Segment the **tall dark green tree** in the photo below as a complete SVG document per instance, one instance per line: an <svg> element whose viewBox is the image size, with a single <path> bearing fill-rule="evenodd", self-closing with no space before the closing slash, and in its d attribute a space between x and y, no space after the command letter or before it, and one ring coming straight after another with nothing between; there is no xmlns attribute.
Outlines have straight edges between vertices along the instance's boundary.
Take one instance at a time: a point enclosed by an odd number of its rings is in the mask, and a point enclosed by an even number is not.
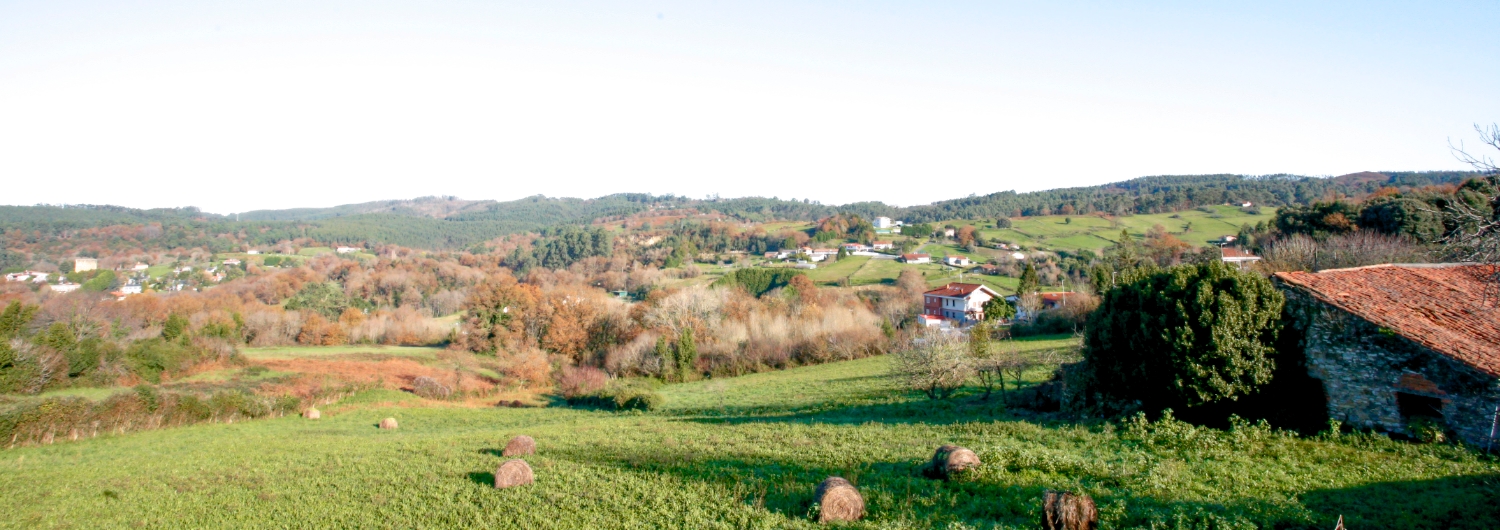
<svg viewBox="0 0 1500 530"><path fill-rule="evenodd" d="M1183 266L1137 276L1106 293L1099 309L1088 318L1083 353L1094 376L1095 391L1114 402L1138 401L1149 409L1184 408L1239 399L1269 383L1275 364L1274 350L1284 298L1266 278L1217 262Z"/></svg>
<svg viewBox="0 0 1500 530"><path fill-rule="evenodd" d="M1040 283L1037 271L1033 265L1028 262L1025 267L1020 277L1017 289L1017 295L1022 296L1040 291Z"/></svg>

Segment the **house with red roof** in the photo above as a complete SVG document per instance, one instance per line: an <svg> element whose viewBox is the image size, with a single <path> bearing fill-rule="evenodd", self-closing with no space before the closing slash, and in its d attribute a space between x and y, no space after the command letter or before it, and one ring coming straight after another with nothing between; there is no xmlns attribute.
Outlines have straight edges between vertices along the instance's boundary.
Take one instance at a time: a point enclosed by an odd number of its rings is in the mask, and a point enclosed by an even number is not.
<svg viewBox="0 0 1500 530"><path fill-rule="evenodd" d="M1221 248L1221 259L1223 262L1236 265L1240 270L1244 270L1255 262L1260 261L1261 258L1241 248L1228 246L1225 246Z"/></svg>
<svg viewBox="0 0 1500 530"><path fill-rule="evenodd" d="M983 319L983 307L986 302L1001 295L983 284L958 283L954 282L939 288L928 291L923 294L924 303L922 316L927 320L942 320L953 321L960 325L973 324Z"/></svg>
<svg viewBox="0 0 1500 530"><path fill-rule="evenodd" d="M1412 435L1414 425L1437 424L1471 445L1495 445L1493 426L1500 406L1500 301L1493 295L1494 266L1467 264L1411 264L1374 266L1313 272L1278 272L1273 279L1286 295L1290 325L1282 332L1301 335L1300 348L1305 352L1308 375L1321 383L1329 417L1356 427Z"/></svg>
<svg viewBox="0 0 1500 530"><path fill-rule="evenodd" d="M910 264L931 263L931 257L929 254L921 253L916 253L914 254L904 254L899 258L902 262Z"/></svg>

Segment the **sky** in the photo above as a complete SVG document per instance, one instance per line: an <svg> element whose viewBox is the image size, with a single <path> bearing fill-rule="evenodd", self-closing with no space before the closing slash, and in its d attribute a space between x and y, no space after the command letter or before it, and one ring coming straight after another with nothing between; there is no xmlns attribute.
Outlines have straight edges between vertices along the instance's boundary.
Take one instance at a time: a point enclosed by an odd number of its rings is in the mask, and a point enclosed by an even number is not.
<svg viewBox="0 0 1500 530"><path fill-rule="evenodd" d="M1100 184L1148 175L1209 173L1335 175L1361 171L1462 169L1449 144L1478 145L1472 126L1500 121L1500 39L1494 38L1500 2L886 2L382 1L142 1L0 0L0 204L112 204L143 208L193 205L216 214L439 195L504 200L536 195L592 198L618 192L795 198L838 204L871 200L906 206L977 194Z"/></svg>

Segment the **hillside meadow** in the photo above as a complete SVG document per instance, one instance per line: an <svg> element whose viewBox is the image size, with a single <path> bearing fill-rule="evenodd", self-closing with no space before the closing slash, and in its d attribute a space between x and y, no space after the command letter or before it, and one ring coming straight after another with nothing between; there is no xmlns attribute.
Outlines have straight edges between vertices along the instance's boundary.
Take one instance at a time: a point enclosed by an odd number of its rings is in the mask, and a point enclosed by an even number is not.
<svg viewBox="0 0 1500 530"><path fill-rule="evenodd" d="M11 528L126 527L813 528L811 490L827 475L845 476L859 486L868 503L868 515L852 528L1035 528L1043 489L1063 488L1086 492L1099 502L1104 528L1330 528L1341 514L1348 528L1491 528L1500 523L1500 462L1453 445L1418 445L1352 433L1302 437L1242 422L1225 431L1171 421L1074 422L1006 407L998 394L985 401L974 391L937 402L893 385L886 356L659 387L666 403L656 412L617 413L561 407L493 408L424 400L389 388L367 390L323 408L323 420L289 417L148 431L0 451L0 526ZM537 472L536 484L506 491L490 487L506 439L519 433L535 437L540 452L525 458ZM985 464L970 475L947 483L922 478L917 468L944 442L973 448ZM348 354L299 348L250 353L268 360ZM1075 339L1057 336L1019 342L1024 350L1075 348ZM384 417L398 418L401 429L385 432L374 427ZM1029 385L1048 375L1040 369L1027 375Z"/></svg>

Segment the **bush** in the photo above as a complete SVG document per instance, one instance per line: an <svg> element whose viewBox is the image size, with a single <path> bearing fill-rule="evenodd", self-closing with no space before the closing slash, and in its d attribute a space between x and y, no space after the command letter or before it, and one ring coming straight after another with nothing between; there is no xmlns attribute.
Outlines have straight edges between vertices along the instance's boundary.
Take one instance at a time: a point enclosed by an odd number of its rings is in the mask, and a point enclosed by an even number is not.
<svg viewBox="0 0 1500 530"><path fill-rule="evenodd" d="M1270 381L1275 364L1273 356L1284 298L1266 278L1216 262L1180 266L1128 280L1106 293L1101 306L1088 319L1083 350L1086 363L1094 373L1094 391L1112 403L1138 402L1150 409L1188 407L1238 399L1261 388Z"/></svg>
<svg viewBox="0 0 1500 530"><path fill-rule="evenodd" d="M650 411L659 408L665 399L644 383L637 381L628 383L618 382L596 392L566 397L565 401L572 406L593 407L611 410L631 410Z"/></svg>
<svg viewBox="0 0 1500 530"><path fill-rule="evenodd" d="M946 399L956 392L973 375L973 367L969 357L967 345L950 333L927 333L915 338L910 345L895 352L892 364L892 375L908 388L924 392L931 399Z"/></svg>
<svg viewBox="0 0 1500 530"><path fill-rule="evenodd" d="M596 368L585 366L578 367L564 366L560 372L557 381L557 387L561 396L567 399L594 394L604 389L609 381L608 375Z"/></svg>
<svg viewBox="0 0 1500 530"><path fill-rule="evenodd" d="M789 269L765 268L748 268L737 270L724 276L715 282L713 286L740 286L752 295L759 296L777 288L784 287L789 284L793 277L804 274L800 271Z"/></svg>
<svg viewBox="0 0 1500 530"><path fill-rule="evenodd" d="M437 400L445 400L451 397L453 391L447 386L442 384L432 377L424 376L419 376L414 379L413 384L413 393L423 398Z"/></svg>

